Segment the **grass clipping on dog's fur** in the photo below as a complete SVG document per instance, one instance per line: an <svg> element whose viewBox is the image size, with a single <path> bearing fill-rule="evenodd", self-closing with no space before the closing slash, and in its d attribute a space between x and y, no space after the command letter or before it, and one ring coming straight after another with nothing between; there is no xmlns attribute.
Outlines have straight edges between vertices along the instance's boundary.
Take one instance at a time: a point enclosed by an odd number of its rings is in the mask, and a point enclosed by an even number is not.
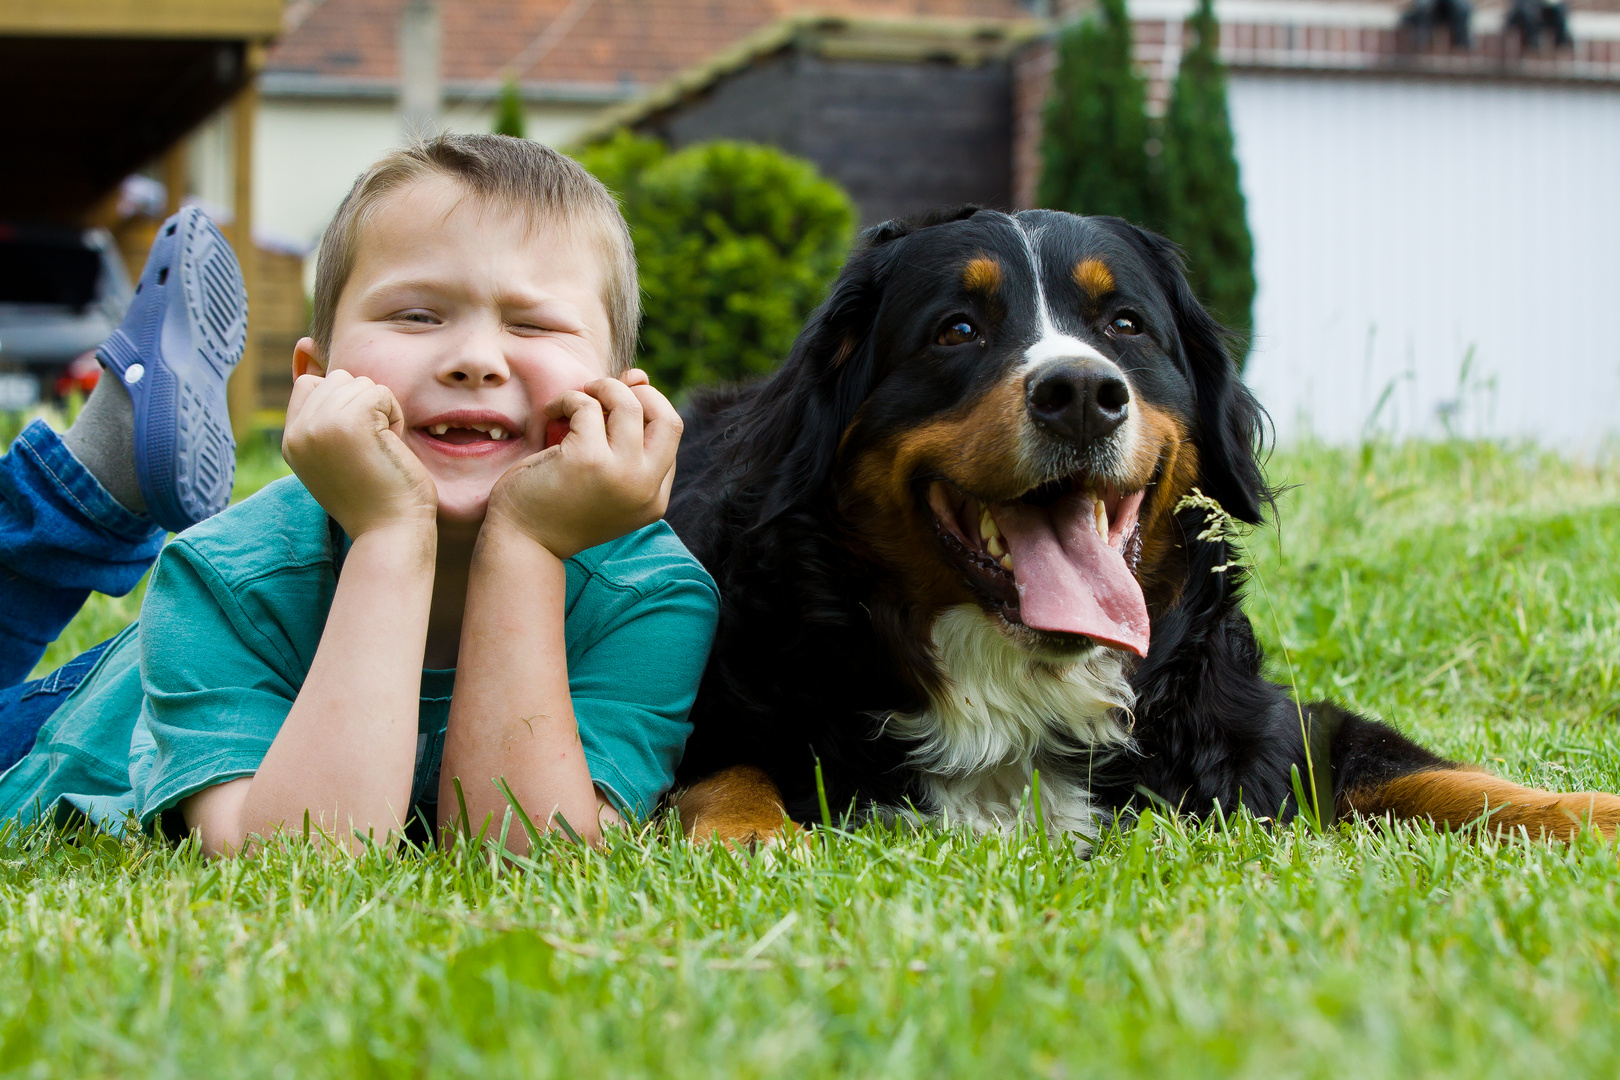
<svg viewBox="0 0 1620 1080"><path fill-rule="evenodd" d="M1260 587L1280 643L1282 638L1280 620L1263 576L1248 556L1246 538L1248 530L1217 501L1195 487L1174 506L1176 514L1191 509L1204 511L1206 525L1197 535L1197 541L1224 544L1227 560L1211 568L1211 573L1224 573L1240 565ZM1327 823L1318 786L1314 781L1318 764L1314 759L1308 722L1305 715L1292 659L1285 643L1281 646L1288 675L1306 759L1306 771L1314 780L1307 786L1297 767L1293 767L1291 779L1297 807L1314 830L1320 832Z"/></svg>

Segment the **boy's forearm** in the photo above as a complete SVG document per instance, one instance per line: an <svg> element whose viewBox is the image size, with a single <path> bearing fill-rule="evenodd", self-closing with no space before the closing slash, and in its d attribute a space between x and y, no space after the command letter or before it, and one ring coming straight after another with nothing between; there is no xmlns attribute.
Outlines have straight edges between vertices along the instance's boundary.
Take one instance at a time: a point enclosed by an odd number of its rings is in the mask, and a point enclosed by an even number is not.
<svg viewBox="0 0 1620 1080"><path fill-rule="evenodd" d="M436 529L412 523L356 537L345 561L316 655L296 701L252 781L241 810L236 847L247 834L269 835L279 827L301 829L304 813L345 844L356 846L355 832L382 840L390 833L401 834L408 816L417 745L420 682L433 583Z"/></svg>
<svg viewBox="0 0 1620 1080"><path fill-rule="evenodd" d="M600 835L599 802L586 765L570 697L564 637L565 564L529 538L491 522L484 525L474 557L463 625L457 678L446 738L439 796L440 827L453 826L459 807L452 781L458 777L475 832L489 815L498 827L508 805L492 781L503 777L525 811L539 827L555 827L558 812L581 837L593 843ZM527 836L515 828L508 831L508 846L521 853L527 849Z"/></svg>

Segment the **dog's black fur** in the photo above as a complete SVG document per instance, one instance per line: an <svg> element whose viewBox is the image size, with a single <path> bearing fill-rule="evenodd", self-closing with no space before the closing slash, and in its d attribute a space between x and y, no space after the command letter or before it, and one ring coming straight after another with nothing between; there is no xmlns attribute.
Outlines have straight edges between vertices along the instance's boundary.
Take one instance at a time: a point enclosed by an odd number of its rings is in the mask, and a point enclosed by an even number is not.
<svg viewBox="0 0 1620 1080"><path fill-rule="evenodd" d="M1016 251L1019 227L1039 235L1041 280L1060 328L1098 349L1126 373L1135 399L1173 418L1197 452L1197 474L1184 477L1242 522L1258 524L1271 499L1257 455L1264 416L1228 357L1226 334L1189 291L1173 244L1119 220L1030 211L1016 217L968 208L914 221L887 223L868 232L779 371L759 384L700 395L689 405L669 521L718 582L723 601L718 635L692 717L695 728L678 776L688 786L731 766L758 765L775 783L791 818L818 821L817 761L833 811L928 806L906 742L885 731L887 716L921 710L939 677L928 635L930 602L896 583L900 568L872 537L872 519L852 503L857 464L891 437L966 409L1012 370L1033 329L1000 300L963 294L958 268L977 255L997 256L1005 270L999 294L1015 307L1036 283L1020 276ZM1139 570L1151 619L1151 646L1129 678L1135 693L1133 745L1099 762L1073 750L1099 804L1117 814L1151 799L1192 814L1246 806L1258 815L1287 817L1296 811L1295 782L1317 783L1327 817L1348 811L1350 795L1416 772L1454 767L1380 723L1321 704L1297 709L1286 690L1262 676L1262 652L1242 609L1243 577L1230 548L1223 540L1201 541L1206 512L1173 508L1184 492L1162 475L1150 485L1142 520L1156 512L1169 542L1151 550ZM1068 269L1092 254L1103 258L1118 282L1112 298L1095 310L1063 280ZM948 349L934 343L932 327L961 313L986 327L981 347ZM1148 331L1127 341L1111 336L1109 319L1126 308ZM915 558L937 558L923 543Z"/></svg>

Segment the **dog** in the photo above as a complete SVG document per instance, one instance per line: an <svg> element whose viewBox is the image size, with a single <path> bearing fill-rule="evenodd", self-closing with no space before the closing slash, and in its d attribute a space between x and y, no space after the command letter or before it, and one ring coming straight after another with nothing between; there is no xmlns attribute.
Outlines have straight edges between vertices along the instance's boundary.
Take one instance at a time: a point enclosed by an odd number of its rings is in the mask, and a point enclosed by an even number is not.
<svg viewBox="0 0 1620 1080"><path fill-rule="evenodd" d="M706 392L689 404L668 521L719 584L722 612L672 802L690 836L748 845L832 813L1006 830L1035 817L1028 794L1037 782L1044 827L1083 846L1110 820L1153 802L1194 816L1245 807L1260 817L1384 815L1463 827L1488 811L1495 826L1567 838L1589 824L1611 836L1620 817L1620 797L1535 791L1435 755L1384 724L1324 702L1301 705L1262 675L1262 652L1242 608L1244 573L1214 518L1258 525L1272 499L1258 457L1264 414L1239 377L1223 330L1191 293L1173 243L1118 219L1029 210L1012 215L970 207L869 229L776 374L746 387Z"/></svg>

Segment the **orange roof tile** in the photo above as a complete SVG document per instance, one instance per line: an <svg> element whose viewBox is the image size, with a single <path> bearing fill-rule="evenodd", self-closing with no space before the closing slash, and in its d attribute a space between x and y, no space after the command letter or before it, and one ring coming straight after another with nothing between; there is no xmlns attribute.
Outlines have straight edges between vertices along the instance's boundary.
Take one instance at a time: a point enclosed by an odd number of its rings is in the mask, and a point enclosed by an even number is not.
<svg viewBox="0 0 1620 1080"><path fill-rule="evenodd" d="M448 81L493 79L560 17L578 19L545 53L517 75L523 81L651 84L665 79L783 16L812 12L840 15L883 16L925 15L1018 18L1031 15L1026 0L447 0L441 3L444 78ZM396 37L403 0L326 0L317 7L305 1L303 20L282 39L267 58L267 71L368 79L391 79L397 74Z"/></svg>

